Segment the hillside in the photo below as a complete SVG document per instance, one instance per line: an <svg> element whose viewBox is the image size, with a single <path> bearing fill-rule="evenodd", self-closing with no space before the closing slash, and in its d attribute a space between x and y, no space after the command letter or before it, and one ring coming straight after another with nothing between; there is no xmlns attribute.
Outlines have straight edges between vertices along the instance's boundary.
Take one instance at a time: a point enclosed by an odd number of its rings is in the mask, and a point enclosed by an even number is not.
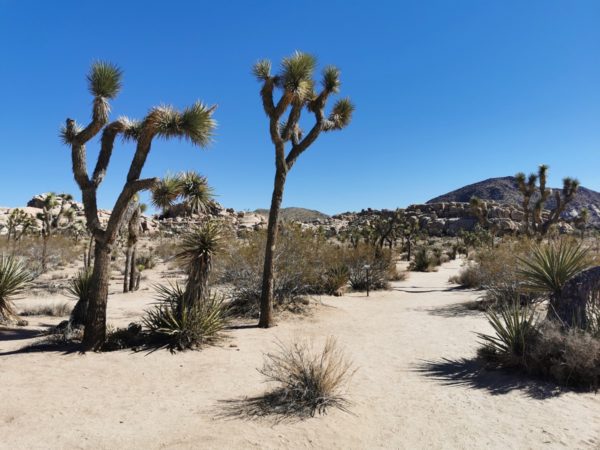
<svg viewBox="0 0 600 450"><path fill-rule="evenodd" d="M477 197L486 200L492 200L499 203L514 204L520 204L522 197L519 191L514 177L510 176L508 177L491 178L472 184L468 185L432 199L427 202L427 204L445 202L469 202L472 197ZM581 209L586 208L590 211L590 223L596 225L600 225L600 193L583 187L580 187L575 198L569 205L564 215L568 217L576 216ZM555 206L553 198L548 201L547 206L551 207Z"/></svg>
<svg viewBox="0 0 600 450"><path fill-rule="evenodd" d="M287 208L282 208L280 212L280 218L284 220L292 220L302 222L310 222L316 220L324 220L329 218L329 216L319 211L302 208L294 207L289 207ZM268 209L258 209L253 212L261 215L268 217L269 211Z"/></svg>

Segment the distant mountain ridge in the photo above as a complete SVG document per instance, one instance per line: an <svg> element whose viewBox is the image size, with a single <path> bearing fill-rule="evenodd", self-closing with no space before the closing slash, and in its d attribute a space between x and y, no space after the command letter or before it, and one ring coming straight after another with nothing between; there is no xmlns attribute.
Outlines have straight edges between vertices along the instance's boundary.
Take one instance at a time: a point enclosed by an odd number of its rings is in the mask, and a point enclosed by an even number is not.
<svg viewBox="0 0 600 450"><path fill-rule="evenodd" d="M520 205L522 200L515 177L510 176L506 177L491 178L465 186L434 198L428 201L427 204L445 202L469 202L472 197L477 197L484 200L491 200L499 203ZM586 208L590 211L590 224L595 225L600 225L600 193L583 187L579 187L578 191L572 202L570 202L563 216L566 218L576 217L581 209ZM554 199L552 196L547 203L547 207L554 207Z"/></svg>
<svg viewBox="0 0 600 450"><path fill-rule="evenodd" d="M296 207L289 207L280 209L280 219L291 221L291 220L301 222L310 222L316 220L324 220L330 217L326 214L316 210L314 210ZM257 209L253 212L268 217L269 211L268 209Z"/></svg>

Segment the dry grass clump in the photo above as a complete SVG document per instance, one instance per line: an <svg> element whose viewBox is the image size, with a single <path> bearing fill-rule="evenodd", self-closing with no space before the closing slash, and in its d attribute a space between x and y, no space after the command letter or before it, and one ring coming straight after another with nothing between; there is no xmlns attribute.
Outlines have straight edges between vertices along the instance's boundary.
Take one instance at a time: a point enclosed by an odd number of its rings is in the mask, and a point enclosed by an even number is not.
<svg viewBox="0 0 600 450"><path fill-rule="evenodd" d="M71 306L67 301L62 303L57 303L49 305L40 305L23 309L20 313L21 316L42 316L61 317L68 316L71 311Z"/></svg>
<svg viewBox="0 0 600 450"><path fill-rule="evenodd" d="M307 341L296 341L287 346L279 342L277 352L265 354L264 366L258 371L270 382L277 383L277 388L264 396L260 398L260 402L254 402L256 415L269 415L294 416L303 418L326 414L329 408L336 408L347 411L349 403L345 396L345 388L349 380L355 371L334 338L329 337L322 350L318 351Z"/></svg>

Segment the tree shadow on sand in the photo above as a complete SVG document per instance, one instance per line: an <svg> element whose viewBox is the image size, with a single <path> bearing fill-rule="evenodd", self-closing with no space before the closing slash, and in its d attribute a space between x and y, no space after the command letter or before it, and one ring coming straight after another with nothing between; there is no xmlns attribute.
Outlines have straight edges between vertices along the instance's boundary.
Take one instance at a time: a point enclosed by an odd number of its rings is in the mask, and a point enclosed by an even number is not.
<svg viewBox="0 0 600 450"><path fill-rule="evenodd" d="M481 362L476 359L459 358L455 360L443 358L437 361L423 361L414 370L423 375L438 381L447 386L463 386L474 389L482 389L493 395L504 395L516 390L521 391L531 398L541 400L558 396L566 391L556 384L526 377L517 373L511 373L503 371L487 370Z"/></svg>
<svg viewBox="0 0 600 450"><path fill-rule="evenodd" d="M427 311L430 315L449 318L456 317L465 317L483 315L485 312L478 307L479 300L474 300L472 301L464 302L441 306L427 309Z"/></svg>

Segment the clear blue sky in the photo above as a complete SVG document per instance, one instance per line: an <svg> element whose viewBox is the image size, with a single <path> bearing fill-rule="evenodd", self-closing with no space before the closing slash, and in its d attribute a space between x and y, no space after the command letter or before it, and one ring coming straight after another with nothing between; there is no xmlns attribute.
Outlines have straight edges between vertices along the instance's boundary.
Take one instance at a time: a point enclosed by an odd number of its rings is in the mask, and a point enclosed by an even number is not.
<svg viewBox="0 0 600 450"><path fill-rule="evenodd" d="M124 70L124 88L113 106L113 116L142 117L149 107L166 102L182 108L198 99L220 105L216 115L219 125L215 142L206 152L183 142L156 141L144 171L145 176L162 176L168 171L195 169L208 177L223 205L243 210L269 206L274 172L273 150L258 95L259 87L249 70L259 57L276 61L297 49L316 54L321 64L334 64L342 69L342 95L350 95L357 108L350 128L322 136L300 159L288 177L283 205L313 208L332 213L369 207L392 208L422 201L480 179L534 170L539 163L550 164L550 183L557 186L563 176L577 176L584 186L600 191L600 1L567 0L375 1L284 2L271 0L226 2L140 1L51 1L0 0L0 206L19 206L36 193L52 191L80 194L71 176L69 149L60 144L57 131L67 116L84 123L90 116L90 99L84 77L93 59L111 60ZM100 205L109 209L120 190L133 150L131 145L117 147L100 194ZM98 142L92 142L87 151L95 157Z"/></svg>

